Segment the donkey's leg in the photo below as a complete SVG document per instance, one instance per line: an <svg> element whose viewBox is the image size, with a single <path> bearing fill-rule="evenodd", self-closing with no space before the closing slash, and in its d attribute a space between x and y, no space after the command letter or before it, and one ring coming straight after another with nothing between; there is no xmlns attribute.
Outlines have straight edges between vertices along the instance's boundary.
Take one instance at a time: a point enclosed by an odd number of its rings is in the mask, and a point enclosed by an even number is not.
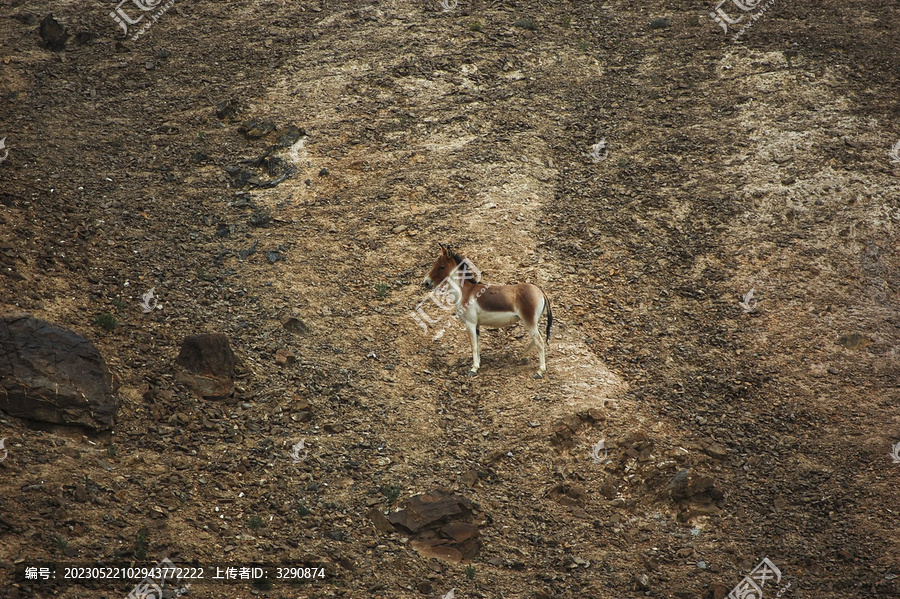
<svg viewBox="0 0 900 599"><path fill-rule="evenodd" d="M539 354L539 370L535 373L534 378L538 379L543 378L543 375L546 370L545 352L546 348L544 341L536 324L527 328L532 338L532 344L537 346Z"/></svg>
<svg viewBox="0 0 900 599"><path fill-rule="evenodd" d="M465 325L472 345L473 359L473 364L467 376L475 376L480 365L480 361L479 348L478 344L480 333L479 329L477 325L466 322Z"/></svg>

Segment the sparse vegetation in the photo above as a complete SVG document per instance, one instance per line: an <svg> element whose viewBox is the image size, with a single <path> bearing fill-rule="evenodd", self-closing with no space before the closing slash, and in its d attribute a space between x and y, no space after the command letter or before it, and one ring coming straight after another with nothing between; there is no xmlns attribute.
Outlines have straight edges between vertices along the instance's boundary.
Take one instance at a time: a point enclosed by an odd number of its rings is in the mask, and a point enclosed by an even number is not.
<svg viewBox="0 0 900 599"><path fill-rule="evenodd" d="M482 23L478 21L474 21L470 22L468 27L470 31L477 32L478 32L482 31L483 27Z"/></svg>
<svg viewBox="0 0 900 599"><path fill-rule="evenodd" d="M393 486L383 486L379 489L381 493L385 496L389 504L392 504L396 502L401 492L401 487L391 485Z"/></svg>
<svg viewBox="0 0 900 599"><path fill-rule="evenodd" d="M148 530L147 528L141 528L138 532L136 538L134 555L139 560L145 560L147 557L147 552L148 546L147 542Z"/></svg>
<svg viewBox="0 0 900 599"><path fill-rule="evenodd" d="M514 26L520 28L532 31L536 31L537 26L534 20L529 18L521 18L523 19L518 19L514 22Z"/></svg>
<svg viewBox="0 0 900 599"><path fill-rule="evenodd" d="M248 525L251 530L258 530L264 526L264 521L262 517L258 515L252 515L248 521Z"/></svg>
<svg viewBox="0 0 900 599"><path fill-rule="evenodd" d="M378 298L383 298L386 296L388 289L388 283L380 282L375 286L376 290L376 294Z"/></svg>
<svg viewBox="0 0 900 599"><path fill-rule="evenodd" d="M105 312L97 315L94 320L95 324L108 331L111 331L115 329L117 322L115 316L111 313Z"/></svg>

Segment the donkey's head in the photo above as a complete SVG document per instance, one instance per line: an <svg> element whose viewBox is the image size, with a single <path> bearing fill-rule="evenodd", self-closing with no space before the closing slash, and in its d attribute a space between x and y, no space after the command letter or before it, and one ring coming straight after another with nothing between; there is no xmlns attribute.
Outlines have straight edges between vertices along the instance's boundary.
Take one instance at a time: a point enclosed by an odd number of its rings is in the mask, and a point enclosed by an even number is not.
<svg viewBox="0 0 900 599"><path fill-rule="evenodd" d="M432 288L437 284L441 282L449 276L463 259L446 245L440 244L441 251L434 263L430 271L423 281L423 285L427 288Z"/></svg>

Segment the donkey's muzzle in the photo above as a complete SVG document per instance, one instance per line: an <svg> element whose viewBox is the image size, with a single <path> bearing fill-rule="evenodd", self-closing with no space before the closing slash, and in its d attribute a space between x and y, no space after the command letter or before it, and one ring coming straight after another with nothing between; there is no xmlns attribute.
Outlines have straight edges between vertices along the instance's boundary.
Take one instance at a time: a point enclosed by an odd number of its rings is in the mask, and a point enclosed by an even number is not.
<svg viewBox="0 0 900 599"><path fill-rule="evenodd" d="M425 288L430 289L434 287L434 285L430 278L425 278L427 279L424 279L422 284Z"/></svg>

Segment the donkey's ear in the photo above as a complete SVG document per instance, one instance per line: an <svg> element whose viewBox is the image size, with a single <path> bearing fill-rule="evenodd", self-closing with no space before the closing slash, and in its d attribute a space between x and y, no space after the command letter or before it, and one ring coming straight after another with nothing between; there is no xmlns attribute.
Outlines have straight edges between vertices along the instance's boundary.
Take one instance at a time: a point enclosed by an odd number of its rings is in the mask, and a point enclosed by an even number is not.
<svg viewBox="0 0 900 599"><path fill-rule="evenodd" d="M448 256L449 254L449 250L448 246L444 245L445 244L440 244L441 249L444 256Z"/></svg>

